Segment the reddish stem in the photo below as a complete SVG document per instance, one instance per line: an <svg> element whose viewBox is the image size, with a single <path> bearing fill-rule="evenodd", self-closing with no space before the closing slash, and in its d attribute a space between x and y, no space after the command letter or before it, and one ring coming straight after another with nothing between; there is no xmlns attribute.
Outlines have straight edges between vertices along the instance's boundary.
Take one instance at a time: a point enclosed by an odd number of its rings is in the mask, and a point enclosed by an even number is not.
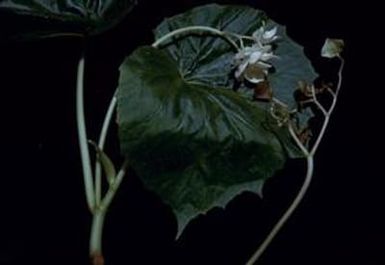
<svg viewBox="0 0 385 265"><path fill-rule="evenodd" d="M95 253L91 255L91 259L92 265L104 265L104 258L102 254L103 253Z"/></svg>

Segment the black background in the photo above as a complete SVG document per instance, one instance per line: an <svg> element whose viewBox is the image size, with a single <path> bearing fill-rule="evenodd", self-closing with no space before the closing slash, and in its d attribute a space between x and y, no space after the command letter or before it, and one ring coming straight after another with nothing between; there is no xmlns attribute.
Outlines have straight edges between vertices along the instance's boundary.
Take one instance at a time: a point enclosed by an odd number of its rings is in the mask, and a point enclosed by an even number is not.
<svg viewBox="0 0 385 265"><path fill-rule="evenodd" d="M345 39L347 45L345 53L346 63L343 88L337 108L316 159L314 181L305 200L260 260L260 265L279 264L352 264L375 265L385 264L384 252L385 242L383 184L381 166L382 148L380 128L382 107L380 91L382 84L376 78L381 56L380 31L376 31L375 22L379 19L369 1L360 4L344 3L339 0L296 1L260 0L239 1L216 1L220 3L247 4L266 11L271 18L287 26L289 34L303 46L319 72L328 71L328 64L317 58L325 37L336 37ZM78 152L74 110L76 66L82 47L81 42L75 38L24 43L0 44L0 129L1 133L0 204L0 264L88 264L88 235L90 216L86 207ZM304 161L290 161L285 169L268 182L263 201L253 194L243 194L230 203L225 210L216 209L192 222L178 242L174 242L176 222L169 208L161 203L157 197L144 189L133 172L127 176L108 214L105 231L104 250L108 265L131 264L244 264L292 199L300 185L304 174ZM96 139L107 103L117 84L118 73L117 68L125 56L139 45L153 43L152 30L163 19L209 1L171 0L158 1L139 0L139 4L123 23L113 30L91 40L87 46L87 110L89 138ZM110 150L118 149L116 137L109 137ZM17 26L0 20L0 31ZM113 157L119 158L116 150Z"/></svg>

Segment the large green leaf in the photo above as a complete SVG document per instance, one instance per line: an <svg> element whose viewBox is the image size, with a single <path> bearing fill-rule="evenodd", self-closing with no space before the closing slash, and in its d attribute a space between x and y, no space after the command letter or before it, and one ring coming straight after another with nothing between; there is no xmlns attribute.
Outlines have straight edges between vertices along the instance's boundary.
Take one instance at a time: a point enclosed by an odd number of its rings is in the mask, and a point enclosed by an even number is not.
<svg viewBox="0 0 385 265"><path fill-rule="evenodd" d="M124 155L129 157L132 165L148 188L156 192L165 202L171 206L177 217L180 233L188 222L198 214L203 213L216 206L223 206L236 195L247 190L260 193L263 182L283 166L285 155L281 145L275 135L265 124L267 112L232 90L212 87L187 80L181 75L179 65L164 51L149 47L143 47L138 49L124 61L120 69L121 73L118 91L118 121L120 129L121 148Z"/></svg>
<svg viewBox="0 0 385 265"><path fill-rule="evenodd" d="M235 196L244 191L261 192L264 181L282 167L287 156L296 157L299 153L285 126L279 127L269 112L270 103L253 101L245 85L235 92L232 64L236 49L223 38L210 34L197 32L190 34L183 34L170 39L159 46L159 50L148 47L139 48L122 63L118 95L118 120L122 153L130 158L132 165L147 187L157 193L173 210L178 218L179 235L187 223L198 214L203 213L216 206L223 206ZM312 82L316 76L301 47L289 38L284 27L267 18L263 12L248 7L236 6L221 6L214 4L196 8L177 16L167 19L156 28L154 36L158 39L174 30L191 26L205 26L242 35L250 35L263 25L267 27L277 26L279 38L275 52L280 58L272 62L276 70L268 76L273 87L275 97L295 108L296 103L293 95L299 81Z"/></svg>
<svg viewBox="0 0 385 265"><path fill-rule="evenodd" d="M312 83L317 76L310 62L304 54L303 47L296 43L287 35L285 27L268 18L263 11L243 6L223 6L214 4L198 7L179 15L164 20L154 31L156 40L177 29L190 26L206 26L233 33L249 36L264 24L266 28L277 27L277 34L279 38L276 42L276 48L274 52L279 58L271 60L275 70L269 75L269 82L273 90L274 96L288 105L289 109L297 108L294 93L298 86L298 80L307 83ZM200 33L202 34L184 34L161 45L177 63L183 78L191 82L199 83L214 87L220 87L233 90L235 86L235 81L232 71L233 58L236 51L225 39L213 35ZM304 156L294 143L286 129L276 128L277 135L286 148L288 154L292 157ZM307 122L312 116L312 112L306 111L297 115L301 117L301 128L307 126ZM252 99L254 93L243 85L238 89L245 97ZM271 108L268 104L257 102L262 108Z"/></svg>
<svg viewBox="0 0 385 265"><path fill-rule="evenodd" d="M192 82L197 82L215 87L220 87L232 89L234 81L231 74L233 57L236 51L226 40L215 35L201 33L203 34L187 34L181 35L175 39L171 39L162 45L165 49L177 63L183 78ZM198 7L179 15L166 19L154 30L155 38L158 39L170 32L180 28L191 26L206 26L229 32L238 33L244 35L250 35L267 20L266 15L261 11L242 6L222 6L215 4Z"/></svg>
<svg viewBox="0 0 385 265"><path fill-rule="evenodd" d="M13 17L14 27L21 22L23 23L20 29L23 32L18 37L36 38L45 37L58 34L97 34L113 26L121 20L132 8L137 0L58 0L54 1L40 0L0 0L0 12L18 15L17 17Z"/></svg>
<svg viewBox="0 0 385 265"><path fill-rule="evenodd" d="M280 38L276 42L277 46L274 53L279 57L271 61L276 70L268 76L274 92L274 96L292 107L296 105L293 95L300 80L311 84L317 76L310 62L303 52L303 47L296 43L287 35L285 27L268 18L264 12L249 7L212 4L198 7L184 13L165 20L154 30L156 40L174 30L189 26L206 26L225 31L249 36L264 24L266 28L277 27L277 34ZM197 82L215 87L234 88L234 79L232 73L232 61L236 50L224 39L217 36L205 34L186 34L163 44L165 49L177 63L183 78L192 82Z"/></svg>

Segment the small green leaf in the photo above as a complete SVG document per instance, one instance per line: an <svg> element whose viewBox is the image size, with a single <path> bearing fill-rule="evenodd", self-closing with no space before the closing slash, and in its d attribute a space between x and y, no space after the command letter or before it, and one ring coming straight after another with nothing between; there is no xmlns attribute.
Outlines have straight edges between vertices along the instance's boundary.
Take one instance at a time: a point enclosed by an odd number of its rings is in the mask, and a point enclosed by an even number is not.
<svg viewBox="0 0 385 265"><path fill-rule="evenodd" d="M102 167L105 173L107 180L110 185L113 184L114 181L117 174L116 175L116 170L114 165L112 161L104 151L100 149L98 145L94 142L93 141L89 141L94 147L97 153L97 158L101 164Z"/></svg>
<svg viewBox="0 0 385 265"><path fill-rule="evenodd" d="M64 34L69 35L73 34L90 35L101 33L119 23L132 8L135 4L137 0L98 0L94 1L74 0L58 0L54 1L38 0L0 0L0 15L7 13L16 15L13 22L21 32L17 32L17 37L23 39L34 39L59 35ZM23 25L18 26L19 22Z"/></svg>
<svg viewBox="0 0 385 265"><path fill-rule="evenodd" d="M344 47L344 41L341 39L333 39L327 38L322 48L321 53L322 56L328 58L332 58L339 57Z"/></svg>

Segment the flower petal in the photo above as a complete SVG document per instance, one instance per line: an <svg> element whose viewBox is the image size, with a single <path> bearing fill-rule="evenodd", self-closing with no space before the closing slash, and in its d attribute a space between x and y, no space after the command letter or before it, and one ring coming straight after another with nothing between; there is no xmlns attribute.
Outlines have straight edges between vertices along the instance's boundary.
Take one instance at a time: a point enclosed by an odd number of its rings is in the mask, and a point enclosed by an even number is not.
<svg viewBox="0 0 385 265"><path fill-rule="evenodd" d="M275 36L277 32L277 27L275 27L270 30L264 32L263 35L263 39L268 40L272 40Z"/></svg>
<svg viewBox="0 0 385 265"><path fill-rule="evenodd" d="M260 61L256 63L257 66L261 68L266 70L272 67L273 66L269 64L261 61Z"/></svg>
<svg viewBox="0 0 385 265"><path fill-rule="evenodd" d="M254 84L257 84L262 82L266 80L263 78L251 77L247 77L249 76L245 75L245 78L250 82Z"/></svg>
<svg viewBox="0 0 385 265"><path fill-rule="evenodd" d="M256 40L260 40L262 37L264 33L264 27L261 27L257 29L252 35L252 37L256 39Z"/></svg>
<svg viewBox="0 0 385 265"><path fill-rule="evenodd" d="M235 72L235 77L238 79L240 79L246 69L248 65L248 62L243 62L243 63L239 65Z"/></svg>
<svg viewBox="0 0 385 265"><path fill-rule="evenodd" d="M265 61L267 61L271 59L277 57L272 53L263 53L260 59L260 60Z"/></svg>
<svg viewBox="0 0 385 265"><path fill-rule="evenodd" d="M248 61L250 64L254 64L258 61L260 60L263 55L264 54L260 51L254 51L250 56L248 60Z"/></svg>
<svg viewBox="0 0 385 265"><path fill-rule="evenodd" d="M245 56L243 52L241 51L239 51L239 52L235 54L234 58L234 62L235 61L243 60Z"/></svg>

